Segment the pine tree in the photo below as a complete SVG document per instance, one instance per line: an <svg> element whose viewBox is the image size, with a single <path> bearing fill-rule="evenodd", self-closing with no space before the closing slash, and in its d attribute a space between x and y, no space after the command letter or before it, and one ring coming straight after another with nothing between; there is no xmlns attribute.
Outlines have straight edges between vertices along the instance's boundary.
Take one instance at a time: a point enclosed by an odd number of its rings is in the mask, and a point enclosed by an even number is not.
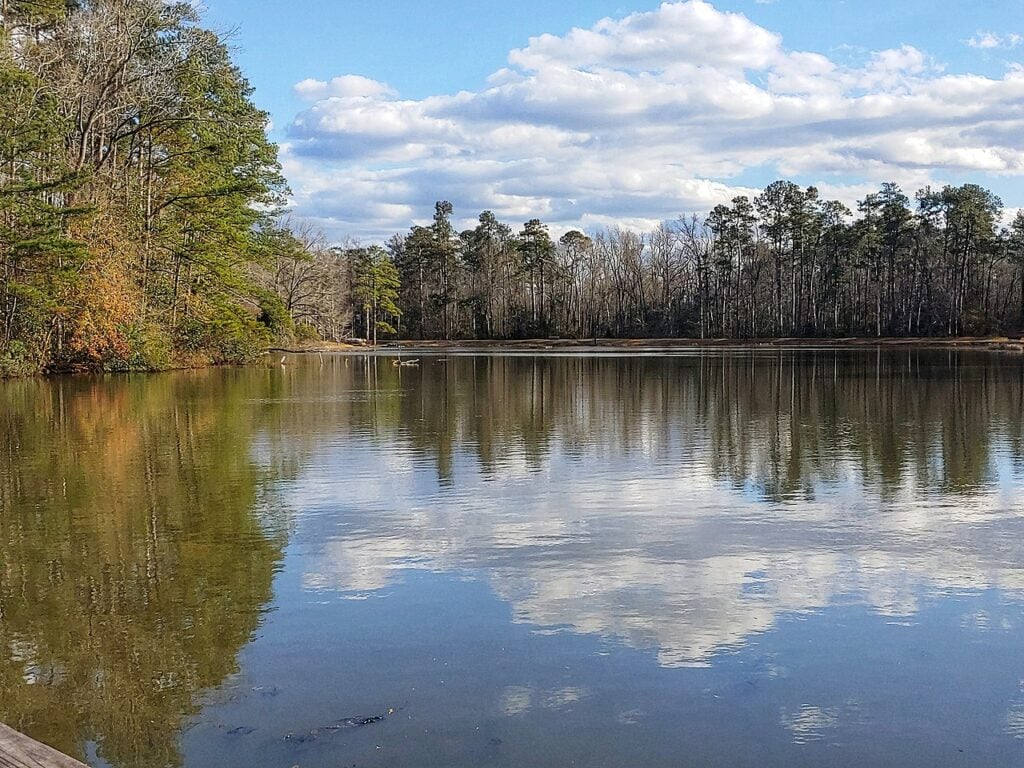
<svg viewBox="0 0 1024 768"><path fill-rule="evenodd" d="M366 249L359 249L353 253L353 298L364 319L364 328L367 338L376 346L379 333L394 334L398 331L388 320L397 320L402 314L397 304L401 282L395 263L384 249L378 246L372 246Z"/></svg>

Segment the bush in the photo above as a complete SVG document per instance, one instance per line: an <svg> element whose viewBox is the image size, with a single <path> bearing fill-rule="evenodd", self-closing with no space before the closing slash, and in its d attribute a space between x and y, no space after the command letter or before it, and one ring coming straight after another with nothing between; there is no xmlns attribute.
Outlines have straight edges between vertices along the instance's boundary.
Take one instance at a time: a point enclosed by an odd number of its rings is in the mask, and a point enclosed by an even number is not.
<svg viewBox="0 0 1024 768"><path fill-rule="evenodd" d="M295 329L295 339L300 342L305 342L318 341L322 340L320 335L316 327L308 323L299 323Z"/></svg>
<svg viewBox="0 0 1024 768"><path fill-rule="evenodd" d="M120 329L126 342L101 361L103 369L109 371L148 371L165 370L173 365L174 359L171 341L163 329L152 324L141 326L133 326Z"/></svg>
<svg viewBox="0 0 1024 768"><path fill-rule="evenodd" d="M258 319L259 324L268 330L273 337L277 338L291 334L294 329L294 322L283 300L275 294L268 292L264 292L260 297L260 313Z"/></svg>
<svg viewBox="0 0 1024 768"><path fill-rule="evenodd" d="M204 319L192 318L182 324L179 330L176 346L179 351L187 353L203 353L213 364L236 364L250 362L260 357L273 338L267 327L242 308L222 304L211 317Z"/></svg>
<svg viewBox="0 0 1024 768"><path fill-rule="evenodd" d="M16 340L0 346L0 378L7 378L28 375L38 372L39 367L29 349L21 342Z"/></svg>

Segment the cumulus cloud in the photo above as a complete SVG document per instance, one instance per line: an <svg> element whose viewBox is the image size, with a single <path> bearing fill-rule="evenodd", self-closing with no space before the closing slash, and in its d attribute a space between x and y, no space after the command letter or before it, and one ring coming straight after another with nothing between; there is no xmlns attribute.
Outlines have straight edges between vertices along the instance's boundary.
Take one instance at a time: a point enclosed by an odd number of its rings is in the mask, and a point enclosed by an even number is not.
<svg viewBox="0 0 1024 768"><path fill-rule="evenodd" d="M979 32L965 42L972 48L985 49L1014 48L1024 42L1024 36L1014 33L1002 35L991 32Z"/></svg>
<svg viewBox="0 0 1024 768"><path fill-rule="evenodd" d="M295 194L295 210L338 236L349 234L378 239L408 227L415 217L428 219L434 199L448 198L466 218L488 207L513 222L539 215L558 229L622 222L643 226L690 211L701 211L751 189L737 181L744 174L793 176L838 189L854 189L892 179L909 187L959 175L1024 176L1024 69L1012 65L1001 78L948 73L925 52L909 46L865 54L856 64L840 63L818 52L787 50L781 37L738 13L723 12L704 0L685 0L557 35L541 34L509 54L508 63L477 90L405 100L388 85L356 75L297 83L295 92L310 104L290 125L282 157ZM1015 37L980 33L970 44L985 48L1016 45Z"/></svg>
<svg viewBox="0 0 1024 768"><path fill-rule="evenodd" d="M314 79L306 79L295 85L294 90L299 97L311 101L318 101L332 98L347 99L367 97L394 96L394 91L387 85L368 78L356 75L337 76L328 82Z"/></svg>

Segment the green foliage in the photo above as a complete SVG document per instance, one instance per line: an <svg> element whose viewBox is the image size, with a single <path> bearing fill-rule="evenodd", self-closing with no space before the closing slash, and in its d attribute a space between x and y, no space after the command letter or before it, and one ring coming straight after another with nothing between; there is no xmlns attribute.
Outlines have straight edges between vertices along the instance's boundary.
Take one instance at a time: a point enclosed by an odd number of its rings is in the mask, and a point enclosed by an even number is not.
<svg viewBox="0 0 1024 768"><path fill-rule="evenodd" d="M154 371L163 370L173 366L175 359L172 341L165 330L154 323L141 326L125 327L121 329L126 342L123 354L112 353L102 361L102 367L109 371Z"/></svg>
<svg viewBox="0 0 1024 768"><path fill-rule="evenodd" d="M177 347L182 350L207 357L213 364L240 364L250 362L258 358L273 338L268 329L260 323L251 313L229 305L222 305L207 318L192 317L183 322L178 331Z"/></svg>
<svg viewBox="0 0 1024 768"><path fill-rule="evenodd" d="M20 68L8 57L0 53L0 266L0 307L3 313L3 338L19 341L34 348L46 345L52 322L61 313L63 301L78 278L78 270L84 257L83 246L67 235L67 222L77 212L66 204L67 194L78 181L61 158L59 151L67 125L59 112L57 101L47 93L43 82L35 75Z"/></svg>
<svg viewBox="0 0 1024 768"><path fill-rule="evenodd" d="M397 332L389 320L397 320L402 313L397 304L401 283L398 270L394 262L386 251L378 246L373 246L367 249L358 249L352 252L353 297L364 318L364 328L367 338L372 338L376 342L378 333L393 334Z"/></svg>
<svg viewBox="0 0 1024 768"><path fill-rule="evenodd" d="M321 337L316 327L309 323L298 323L295 328L295 339L300 342L307 342L320 341Z"/></svg>
<svg viewBox="0 0 1024 768"><path fill-rule="evenodd" d="M266 138L268 116L252 104L252 91L218 35L201 27L195 7L188 3L154 3L149 0L19 1L6 3L0 40L0 339L21 341L39 368L85 367L118 370L154 369L201 360L232 361L251 359L270 338L291 333L293 321L279 299L261 285L260 274L271 257L259 234L281 205L287 192L274 147ZM15 33L20 41L16 48L8 40Z"/></svg>
<svg viewBox="0 0 1024 768"><path fill-rule="evenodd" d="M258 322L265 327L270 334L275 338L291 334L294 330L295 324L283 300L276 294L269 291L262 291L259 302L260 312L258 316Z"/></svg>
<svg viewBox="0 0 1024 768"><path fill-rule="evenodd" d="M21 342L16 340L0 346L0 378L6 378L31 374L37 370L37 363L26 346Z"/></svg>

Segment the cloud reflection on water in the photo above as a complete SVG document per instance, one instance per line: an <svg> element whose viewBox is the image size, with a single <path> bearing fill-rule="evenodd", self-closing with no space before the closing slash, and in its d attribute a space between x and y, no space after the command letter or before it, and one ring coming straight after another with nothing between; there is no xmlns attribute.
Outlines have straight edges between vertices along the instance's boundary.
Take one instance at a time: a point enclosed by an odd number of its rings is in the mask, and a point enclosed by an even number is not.
<svg viewBox="0 0 1024 768"><path fill-rule="evenodd" d="M722 650L740 647L787 615L799 615L845 603L862 603L896 621L913 620L922 599L939 594L999 588L1009 600L1024 599L1024 511L1021 507L1019 365L943 382L931 368L901 376L871 359L864 368L845 362L845 385L830 366L772 359L755 361L749 391L745 363L720 360L708 368L684 361L653 361L623 388L622 373L599 368L591 381L570 362L566 385L545 387L528 405L543 423L538 437L507 428L523 414L496 415L491 447L481 445L479 376L465 359L446 365L443 397L429 365L419 381L406 378L401 385L421 411L394 413L392 431L379 415L348 414L362 429L322 442L287 496L305 528L305 585L310 589L366 594L385 588L405 569L418 568L484 579L511 608L514 620L539 627L597 635L654 651L664 667L707 665ZM526 391L538 375L528 361L489 362L487 387L500 375L511 390ZM916 380L936 402L900 401ZM520 400L489 400L495 408L517 409ZM431 423L434 408L444 408L444 421ZM964 413L966 398L981 409ZM437 475L443 449L447 469ZM998 630L978 621L976 631Z"/></svg>

